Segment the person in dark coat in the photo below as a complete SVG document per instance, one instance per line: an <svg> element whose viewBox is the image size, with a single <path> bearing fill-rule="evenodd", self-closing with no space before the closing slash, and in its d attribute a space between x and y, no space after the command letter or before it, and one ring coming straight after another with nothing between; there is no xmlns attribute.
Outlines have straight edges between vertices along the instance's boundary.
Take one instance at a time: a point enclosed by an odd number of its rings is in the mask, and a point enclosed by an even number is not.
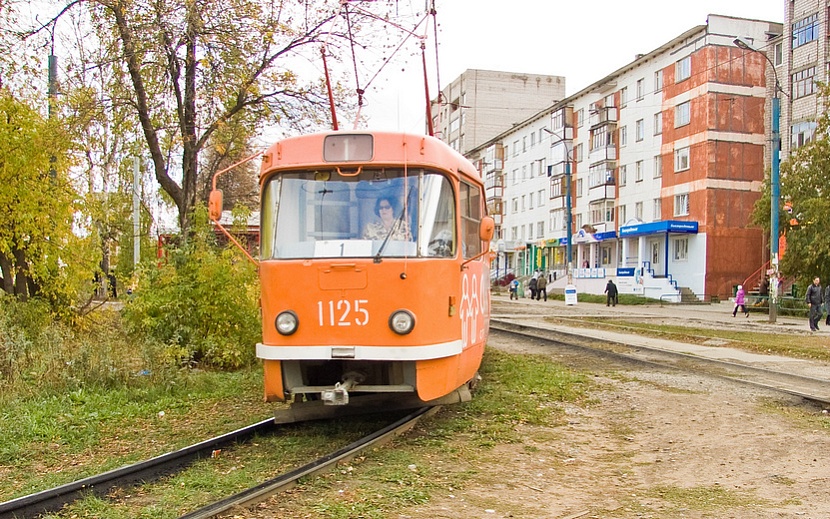
<svg viewBox="0 0 830 519"><path fill-rule="evenodd" d="M615 306L618 301L618 290L616 286L613 282L613 280L609 279L606 286L605 291L607 295L607 302L606 306Z"/></svg>
<svg viewBox="0 0 830 519"><path fill-rule="evenodd" d="M534 276L529 280L528 287L530 291L531 295L530 296L531 299L536 299L537 291L537 278Z"/></svg>
<svg viewBox="0 0 830 519"><path fill-rule="evenodd" d="M819 277L815 277L812 284L808 288L806 292L805 299L809 307L809 322L811 331L819 331L818 323L821 318L822 312L821 306L823 301L823 295Z"/></svg>
<svg viewBox="0 0 830 519"><path fill-rule="evenodd" d="M536 300L540 300L543 296L545 301L547 301L547 297L546 290L547 280L546 276L541 272L537 279L537 289Z"/></svg>

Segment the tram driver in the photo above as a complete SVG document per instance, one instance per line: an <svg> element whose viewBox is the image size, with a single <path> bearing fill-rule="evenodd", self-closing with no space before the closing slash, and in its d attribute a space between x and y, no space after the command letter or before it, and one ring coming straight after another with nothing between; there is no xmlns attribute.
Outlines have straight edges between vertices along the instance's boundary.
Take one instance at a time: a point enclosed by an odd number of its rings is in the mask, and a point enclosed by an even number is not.
<svg viewBox="0 0 830 519"><path fill-rule="evenodd" d="M388 239L392 240L411 241L413 240L409 225L404 216L398 209L398 203L395 197L385 196L381 196L375 201L374 211L375 215L379 217L380 221L367 223L363 233L363 239L376 240L383 240Z"/></svg>

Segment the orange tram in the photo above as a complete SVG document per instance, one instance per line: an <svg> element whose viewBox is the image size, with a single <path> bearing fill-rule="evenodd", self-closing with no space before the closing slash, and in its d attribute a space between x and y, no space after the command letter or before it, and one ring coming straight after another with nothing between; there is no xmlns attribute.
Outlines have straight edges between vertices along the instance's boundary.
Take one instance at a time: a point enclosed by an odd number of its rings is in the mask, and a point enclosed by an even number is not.
<svg viewBox="0 0 830 519"><path fill-rule="evenodd" d="M489 279L489 244L494 232L494 220L486 214L484 186L479 173L467 159L434 137L388 132L350 132L334 131L288 138L275 143L263 154L261 169L260 273L263 332L255 353L263 362L266 401L321 400L328 405L344 405L361 395L396 402L432 403L465 400L477 376L488 334L490 310ZM221 192L211 194L211 215L221 214Z"/></svg>

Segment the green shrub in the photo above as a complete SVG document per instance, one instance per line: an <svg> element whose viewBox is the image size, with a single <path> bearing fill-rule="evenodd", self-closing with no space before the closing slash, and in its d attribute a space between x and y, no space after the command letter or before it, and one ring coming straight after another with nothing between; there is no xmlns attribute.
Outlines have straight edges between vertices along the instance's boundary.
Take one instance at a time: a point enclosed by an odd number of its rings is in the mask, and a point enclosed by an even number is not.
<svg viewBox="0 0 830 519"><path fill-rule="evenodd" d="M214 367L234 369L251 363L254 359L254 346L261 336L258 277L254 266L233 246L218 248L204 208L198 208L194 216L194 233L184 245L168 247L166 257L160 265L155 263L142 265L139 270L136 290L125 304L123 315L126 329L131 337L164 345L167 357L183 365L203 364Z"/></svg>

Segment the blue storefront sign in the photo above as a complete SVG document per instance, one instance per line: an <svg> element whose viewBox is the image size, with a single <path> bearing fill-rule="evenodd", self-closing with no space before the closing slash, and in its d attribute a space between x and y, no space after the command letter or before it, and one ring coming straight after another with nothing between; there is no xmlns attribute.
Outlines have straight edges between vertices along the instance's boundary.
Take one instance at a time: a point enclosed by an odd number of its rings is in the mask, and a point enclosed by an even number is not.
<svg viewBox="0 0 830 519"><path fill-rule="evenodd" d="M669 233L685 233L696 234L698 231L698 222L694 221L660 221L658 222L644 223L625 226L620 227L619 234L620 238L628 237Z"/></svg>

